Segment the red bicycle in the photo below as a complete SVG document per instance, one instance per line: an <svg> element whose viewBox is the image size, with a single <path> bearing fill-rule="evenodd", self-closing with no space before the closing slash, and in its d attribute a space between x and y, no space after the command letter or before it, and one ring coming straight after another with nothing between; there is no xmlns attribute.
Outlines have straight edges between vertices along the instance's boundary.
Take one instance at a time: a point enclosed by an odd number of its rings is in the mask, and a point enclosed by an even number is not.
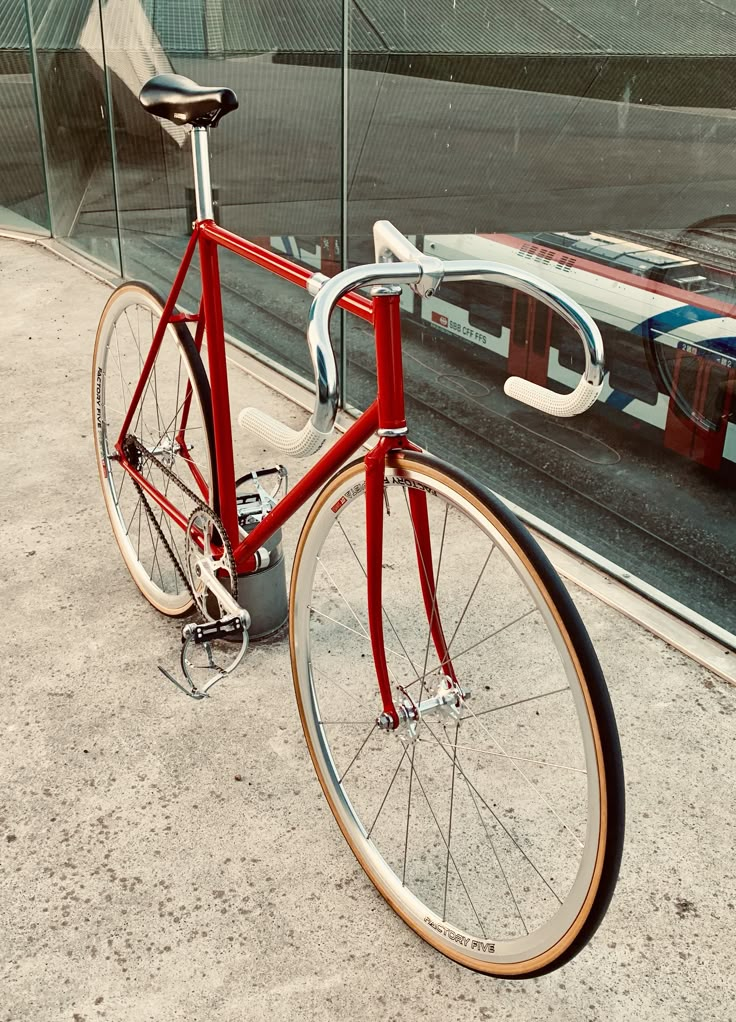
<svg viewBox="0 0 736 1022"><path fill-rule="evenodd" d="M576 414L595 401L603 375L603 354L599 333L589 316L559 290L535 278L492 263L440 261L420 252L386 221L375 224L376 262L325 278L239 237L213 222L207 131L238 104L230 89L208 89L171 74L146 83L140 101L155 115L191 126L198 216L170 295L164 301L144 283L125 283L113 293L102 314L94 351L93 398L97 460L106 505L124 560L143 595L165 615L184 615L196 606L202 621L184 625L182 663L187 693L198 696L241 661L248 644L249 611L238 602L238 580L267 569L276 533L298 508L317 494L303 526L291 573L289 627L293 678L304 733L320 783L343 834L377 890L420 936L453 960L490 975L527 976L548 971L570 959L591 937L608 906L617 877L623 842L624 786L619 742L606 684L581 619L552 566L521 522L483 486L412 444L405 419L399 301L401 283L428 297L446 278L481 280L513 286L550 305L580 333L587 367L575 391L563 396L519 379L507 380L506 392L556 415ZM240 414L240 424L291 456L313 455L332 432L337 408L338 381L328 328L336 304L374 325L378 397L280 501L266 495L259 476L244 499L235 478L218 263L220 246L258 264L314 294L307 335L315 375L316 405L310 421L298 432L251 408ZM177 310L176 301L197 249L202 299L192 314ZM367 454L358 453L373 435L378 438Z"/></svg>

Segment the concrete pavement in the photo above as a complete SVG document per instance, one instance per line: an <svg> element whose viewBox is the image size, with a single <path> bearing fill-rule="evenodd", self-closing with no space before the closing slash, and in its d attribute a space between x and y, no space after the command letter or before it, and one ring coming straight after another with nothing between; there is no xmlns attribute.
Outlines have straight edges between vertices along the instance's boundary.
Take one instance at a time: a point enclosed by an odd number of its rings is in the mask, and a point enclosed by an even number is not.
<svg viewBox="0 0 736 1022"><path fill-rule="evenodd" d="M407 929L373 890L339 834L313 774L294 705L286 639L252 646L243 667L200 704L185 699L155 668L175 664L179 627L156 613L138 594L120 558L105 513L94 464L89 397L91 356L96 322L110 289L39 245L0 239L3 356L0 365L0 568L3 580L1 675L3 681L0 810L0 1021L5 1022L140 1022L310 1019L457 1020L699 1022L736 1019L734 928L736 920L735 689L583 591L572 588L609 680L620 729L627 777L628 827L622 875L609 914L593 942L567 968L537 980L511 983L475 975L442 958ZM236 371L233 404L256 403L296 425L305 413ZM237 461L264 460L263 447L239 438ZM286 534L287 556L298 538L294 526Z"/></svg>

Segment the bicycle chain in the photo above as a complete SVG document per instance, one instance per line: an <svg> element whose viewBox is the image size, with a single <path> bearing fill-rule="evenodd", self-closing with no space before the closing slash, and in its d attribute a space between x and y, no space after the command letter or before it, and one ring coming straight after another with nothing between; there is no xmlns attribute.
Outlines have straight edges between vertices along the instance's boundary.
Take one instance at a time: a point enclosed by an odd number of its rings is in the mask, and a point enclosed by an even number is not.
<svg viewBox="0 0 736 1022"><path fill-rule="evenodd" d="M224 526L211 507L196 494L170 469L158 459L133 435L127 435L122 447L126 452L132 449L137 454L152 464L174 483L195 506L196 510L204 511L214 519L220 538L231 564L235 565L234 551ZM138 493L148 517L195 605L197 601L188 576L165 536L162 528L153 511L142 487L134 476L130 477ZM238 601L238 582L237 569L231 573L233 600Z"/></svg>

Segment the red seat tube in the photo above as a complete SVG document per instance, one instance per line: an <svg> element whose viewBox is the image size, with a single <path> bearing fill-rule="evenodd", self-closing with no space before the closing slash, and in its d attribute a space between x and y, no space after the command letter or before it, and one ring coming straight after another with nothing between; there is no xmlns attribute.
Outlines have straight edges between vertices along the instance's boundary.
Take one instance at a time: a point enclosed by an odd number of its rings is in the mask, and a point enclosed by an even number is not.
<svg viewBox="0 0 736 1022"><path fill-rule="evenodd" d="M234 463L224 331L217 245L209 238L204 230L199 230L200 261L202 280L202 305L204 310L210 385L214 399L212 409L216 455L219 504L218 512L232 545L238 545L239 535L236 500Z"/></svg>

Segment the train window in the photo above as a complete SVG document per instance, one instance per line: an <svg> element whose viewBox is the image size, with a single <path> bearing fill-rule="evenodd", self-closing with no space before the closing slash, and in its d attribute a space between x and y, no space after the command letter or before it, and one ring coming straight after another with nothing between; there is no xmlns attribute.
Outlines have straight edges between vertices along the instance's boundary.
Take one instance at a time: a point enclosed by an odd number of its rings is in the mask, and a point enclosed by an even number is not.
<svg viewBox="0 0 736 1022"><path fill-rule="evenodd" d="M662 272L661 281L678 288L692 292L701 293L713 290L713 286L705 275L701 266L695 262L687 265L667 268Z"/></svg>
<svg viewBox="0 0 736 1022"><path fill-rule="evenodd" d="M500 285L492 285L475 281L463 281L459 282L443 282L436 297L468 312L469 324L480 331L492 334L497 337L501 336L504 325L508 325L510 306L510 290Z"/></svg>
<svg viewBox="0 0 736 1022"><path fill-rule="evenodd" d="M736 337L723 337L710 340L707 344L707 351L712 352L718 352L720 363L730 369L736 369Z"/></svg>
<svg viewBox="0 0 736 1022"><path fill-rule="evenodd" d="M612 241L606 241L602 243L599 241L595 246L590 248L586 254L593 258L595 258L607 263L615 264L620 257L638 253L640 247L625 242L615 243Z"/></svg>
<svg viewBox="0 0 736 1022"><path fill-rule="evenodd" d="M485 329L499 338L504 327L509 325L512 296L513 293L511 289L502 285L486 284L477 284L479 291L477 303L471 303L470 314L470 324L480 329ZM487 327L480 326L485 320Z"/></svg>
<svg viewBox="0 0 736 1022"><path fill-rule="evenodd" d="M581 340L573 328L558 315L553 315L551 329L551 343L558 351L558 358L560 365L581 374L585 368L585 358Z"/></svg>
<svg viewBox="0 0 736 1022"><path fill-rule="evenodd" d="M727 391L733 386L733 373L719 365L712 363L710 370L705 398L702 409L702 415L709 428L717 429L721 426L724 415Z"/></svg>
<svg viewBox="0 0 736 1022"><path fill-rule="evenodd" d="M617 266L629 273L646 278L650 277L652 273L652 268L651 264L633 255L625 255L616 262Z"/></svg>
<svg viewBox="0 0 736 1022"><path fill-rule="evenodd" d="M609 383L613 389L651 405L656 403L659 391L651 366L652 358L647 349L648 342L641 337L597 320L602 335ZM585 360L582 344L577 334L559 316L553 318L552 345L558 349L560 365L577 373L583 373L585 366Z"/></svg>
<svg viewBox="0 0 736 1022"><path fill-rule="evenodd" d="M659 390L655 376L652 370L652 356L649 350L649 342L642 337L609 324L599 323L604 343L605 360L609 371L609 384L615 390L620 391L649 405L657 404Z"/></svg>
<svg viewBox="0 0 736 1022"><path fill-rule="evenodd" d="M726 410L726 398L735 385L734 380L736 372L702 357L671 347L658 351L658 367L664 383L680 416L693 422L701 428L712 432L722 428Z"/></svg>

